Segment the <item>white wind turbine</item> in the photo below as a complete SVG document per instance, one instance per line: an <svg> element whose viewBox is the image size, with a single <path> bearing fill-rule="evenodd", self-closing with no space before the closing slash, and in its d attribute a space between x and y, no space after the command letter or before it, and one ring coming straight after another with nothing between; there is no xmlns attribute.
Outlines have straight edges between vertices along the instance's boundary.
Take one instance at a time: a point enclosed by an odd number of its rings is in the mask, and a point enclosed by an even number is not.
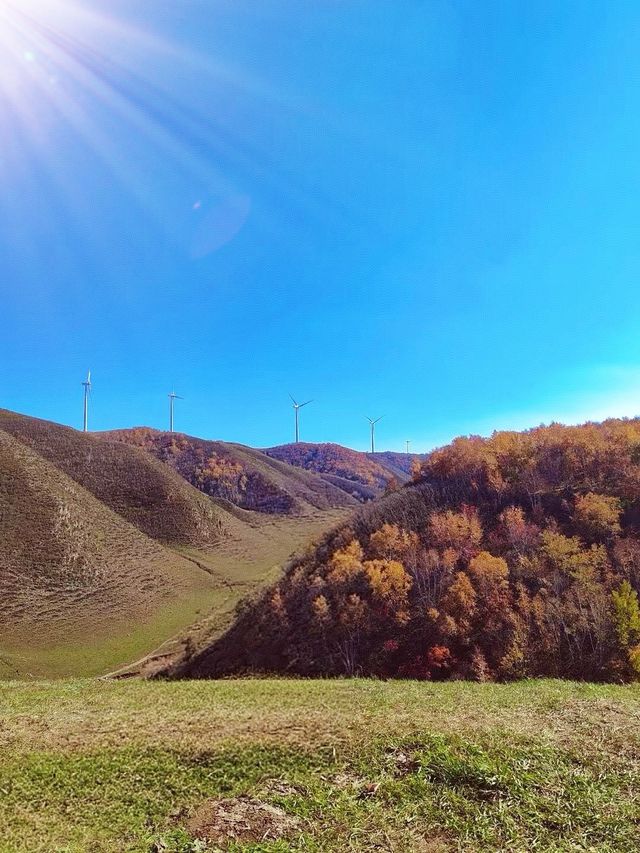
<svg viewBox="0 0 640 853"><path fill-rule="evenodd" d="M88 406L89 396L91 392L92 385L91 380L91 373L89 369L86 380L81 383L84 388L83 413L83 432L88 432Z"/></svg>
<svg viewBox="0 0 640 853"><path fill-rule="evenodd" d="M366 419L370 422L371 436L371 453L375 453L375 425L385 416L381 416L376 419L372 419L368 417Z"/></svg>
<svg viewBox="0 0 640 853"><path fill-rule="evenodd" d="M176 399L183 400L184 398L178 395L173 391L168 395L170 403L169 409L170 419L170 432L173 433L174 431L174 402Z"/></svg>
<svg viewBox="0 0 640 853"><path fill-rule="evenodd" d="M313 400L306 401L305 403L300 404L294 399L292 395L289 395L293 403L293 407L295 412L295 443L299 443L299 410L313 401Z"/></svg>

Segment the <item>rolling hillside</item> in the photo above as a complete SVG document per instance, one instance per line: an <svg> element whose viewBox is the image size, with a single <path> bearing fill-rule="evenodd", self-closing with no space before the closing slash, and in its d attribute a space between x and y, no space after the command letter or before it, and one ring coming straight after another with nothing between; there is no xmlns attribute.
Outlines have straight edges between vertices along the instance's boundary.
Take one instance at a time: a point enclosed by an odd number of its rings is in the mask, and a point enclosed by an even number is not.
<svg viewBox="0 0 640 853"><path fill-rule="evenodd" d="M426 457L413 483L366 506L358 514L325 538L318 548L295 562L282 580L244 610L228 634L176 668L175 674L206 677L250 670L307 675L364 674L438 679L463 677L483 680L546 676L622 681L640 676L640 419L570 427L554 425L520 433L495 433L490 439L462 438Z"/></svg>
<svg viewBox="0 0 640 853"><path fill-rule="evenodd" d="M380 495L395 482L402 484L410 478L413 460L421 460L423 456L388 452L371 454L359 452L337 444L329 443L316 444L301 442L269 448L264 451L268 456L315 473L362 501L369 500Z"/></svg>
<svg viewBox="0 0 640 853"><path fill-rule="evenodd" d="M403 453L391 451L382 451L371 454L366 454L369 458L374 460L402 482L409 480L413 474L415 465L420 465L428 454Z"/></svg>
<svg viewBox="0 0 640 853"><path fill-rule="evenodd" d="M168 466L163 465L140 449L116 443L92 434L87 435L57 424L0 409L0 429L12 435L60 470L115 512L153 538L166 543L200 546L212 545L224 535L226 512L189 485Z"/></svg>
<svg viewBox="0 0 640 853"><path fill-rule="evenodd" d="M241 509L221 497L214 499L188 483L177 471L142 448L6 411L0 413L0 676L52 676L102 673L132 665L146 672L180 654L182 643L205 642L228 626L239 599L277 577L290 556L344 517L346 496L314 476L268 459L262 469L271 472L270 485L281 482L289 513L282 515ZM256 451L246 451L247 460L257 457L256 470L264 457ZM326 496L333 495L339 508L332 509ZM301 498L313 499L319 508Z"/></svg>
<svg viewBox="0 0 640 853"><path fill-rule="evenodd" d="M211 497L225 500L243 509L278 515L304 515L318 511L358 505L356 498L311 471L304 471L242 445L206 440L175 433L162 432L142 427L103 433L105 438L143 449L175 470L192 485Z"/></svg>
<svg viewBox="0 0 640 853"><path fill-rule="evenodd" d="M188 560L160 545L106 506L71 478L15 438L0 430L0 598L3 607L0 622L0 671L6 674L50 672L66 673L75 655L90 657L95 643L102 644L101 654L105 663L134 652L138 641L151 647L186 621L196 618L199 600L216 587L215 579Z"/></svg>

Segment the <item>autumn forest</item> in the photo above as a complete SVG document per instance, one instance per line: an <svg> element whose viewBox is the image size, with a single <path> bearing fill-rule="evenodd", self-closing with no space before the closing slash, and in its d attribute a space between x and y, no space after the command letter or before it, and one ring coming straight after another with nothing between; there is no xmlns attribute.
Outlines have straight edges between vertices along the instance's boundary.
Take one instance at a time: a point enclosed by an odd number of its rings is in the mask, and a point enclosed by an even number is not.
<svg viewBox="0 0 640 853"><path fill-rule="evenodd" d="M370 504L290 565L283 579L255 600L241 606L234 627L211 646L181 663L175 675L203 677L247 671L260 671L307 675L371 675L386 678L504 680L542 676L627 682L640 676L640 419L570 427L553 425L524 432L499 432L488 438L460 438L416 464L411 483Z"/></svg>

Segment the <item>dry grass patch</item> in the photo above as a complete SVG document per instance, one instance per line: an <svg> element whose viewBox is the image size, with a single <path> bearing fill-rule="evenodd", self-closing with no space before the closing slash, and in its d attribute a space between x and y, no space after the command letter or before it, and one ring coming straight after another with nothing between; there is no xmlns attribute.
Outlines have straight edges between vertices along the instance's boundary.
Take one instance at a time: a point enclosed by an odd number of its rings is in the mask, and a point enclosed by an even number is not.
<svg viewBox="0 0 640 853"><path fill-rule="evenodd" d="M640 688L533 681L510 685L412 682L252 680L166 683L131 680L112 682L77 681L5 685L0 691L0 846L1 853L150 853L195 853L207 850L334 853L374 851L494 853L542 850L557 853L636 853L640 846Z"/></svg>

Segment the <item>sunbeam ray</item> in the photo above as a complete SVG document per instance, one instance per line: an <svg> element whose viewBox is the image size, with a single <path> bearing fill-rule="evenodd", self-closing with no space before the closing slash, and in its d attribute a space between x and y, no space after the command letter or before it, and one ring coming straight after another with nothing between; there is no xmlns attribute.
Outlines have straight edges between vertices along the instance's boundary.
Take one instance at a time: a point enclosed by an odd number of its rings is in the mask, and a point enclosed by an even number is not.
<svg viewBox="0 0 640 853"><path fill-rule="evenodd" d="M51 139L65 129L72 132L101 163L113 180L119 183L169 241L176 241L192 254L191 239L180 232L190 227L173 212L158 210L150 200L157 182L182 182L186 211L196 198L210 198L212 203L234 208L233 199L244 198L247 183L260 187L268 211L264 226L277 232L285 201L290 213L329 224L339 233L353 227L353 213L339 199L329 196L317 181L288 169L253 141L249 132L236 130L227 115L231 93L245 93L256 103L280 105L287 101L273 87L210 55L205 58L196 51L75 0L33 0L19 6L12 0L0 0L0 119L8 134L19 125L24 129L22 145L3 144L0 170L6 177L24 172L32 158L48 160L53 180L66 195L69 204L76 204L83 194L68 171L60 175L62 167ZM143 70L150 65L179 67L207 83L213 96L205 111ZM125 143L114 143L113 127L126 128ZM199 246L218 243L198 238Z"/></svg>

